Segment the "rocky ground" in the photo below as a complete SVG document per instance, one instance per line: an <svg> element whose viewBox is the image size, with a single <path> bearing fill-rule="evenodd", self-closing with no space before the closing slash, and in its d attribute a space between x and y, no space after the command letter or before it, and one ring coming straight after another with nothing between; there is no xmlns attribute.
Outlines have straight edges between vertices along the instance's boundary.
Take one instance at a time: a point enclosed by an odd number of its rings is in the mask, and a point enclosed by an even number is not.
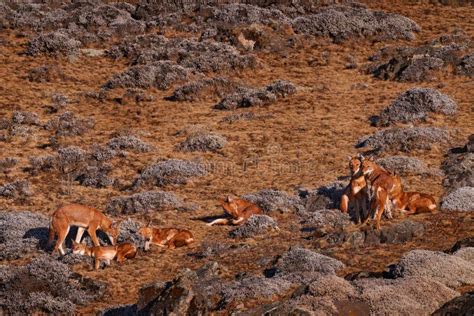
<svg viewBox="0 0 474 316"><path fill-rule="evenodd" d="M8 314L47 313L101 313L107 315L160 314L210 314L427 315L468 314L473 312L474 270L474 189L473 185L474 67L474 8L469 1L252 1L116 1L81 1L0 3L0 281L2 311ZM347 156L359 153L374 156L379 164L401 176L405 188L435 195L441 212L383 220L380 232L369 226L359 227L337 209L341 193L348 181ZM113 219L123 219L119 240L134 242L140 249L137 258L93 272L91 260L69 253L64 256L50 255L46 243L50 216L58 206L73 202L95 206ZM154 226L189 228L197 241L189 247L163 251L157 248L145 253L137 229L151 221ZM241 196L259 205L265 212L239 227L206 227L206 222L222 213L217 200L228 195Z"/></svg>

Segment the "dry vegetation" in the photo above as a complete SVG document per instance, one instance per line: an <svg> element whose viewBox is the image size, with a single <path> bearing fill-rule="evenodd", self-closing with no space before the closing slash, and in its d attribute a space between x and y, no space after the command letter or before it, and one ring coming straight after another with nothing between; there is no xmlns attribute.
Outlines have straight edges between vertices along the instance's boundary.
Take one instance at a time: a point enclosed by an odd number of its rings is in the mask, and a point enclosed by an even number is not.
<svg viewBox="0 0 474 316"><path fill-rule="evenodd" d="M96 0L47 4L39 1L0 5L0 291L8 294L0 303L8 312L93 313L116 307L123 313L207 313L228 314L234 311L261 314L272 309L274 314L303 313L316 309L325 314L399 314L428 315L459 295L460 300L474 290L473 243L468 238L463 247L444 254L459 240L474 236L473 154L474 98L473 89L474 7L465 1L346 1L276 1L253 1L256 5L238 4L202 6L198 1L128 1L116 3ZM60 258L46 254L48 217L58 206L73 202L94 206L114 218L123 219L119 240L143 244L136 231L151 220L155 226L190 229L196 240L188 249L141 251L136 259L93 272L90 261L70 254ZM359 152L375 155L379 163L402 176L405 188L433 194L443 210L437 214L383 219L381 231L352 225L349 216L335 209L348 178L347 156ZM265 215L253 216L241 227L205 226L206 221L222 214L217 200L228 195L242 196L263 208Z"/></svg>

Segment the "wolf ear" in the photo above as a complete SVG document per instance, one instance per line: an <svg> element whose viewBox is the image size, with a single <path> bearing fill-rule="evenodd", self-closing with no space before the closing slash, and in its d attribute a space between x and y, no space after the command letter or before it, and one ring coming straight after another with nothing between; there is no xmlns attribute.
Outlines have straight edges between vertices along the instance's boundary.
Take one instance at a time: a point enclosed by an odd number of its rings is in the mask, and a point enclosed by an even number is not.
<svg viewBox="0 0 474 316"><path fill-rule="evenodd" d="M225 200L229 203L230 203L234 200L230 197L232 196L227 196L227 200Z"/></svg>

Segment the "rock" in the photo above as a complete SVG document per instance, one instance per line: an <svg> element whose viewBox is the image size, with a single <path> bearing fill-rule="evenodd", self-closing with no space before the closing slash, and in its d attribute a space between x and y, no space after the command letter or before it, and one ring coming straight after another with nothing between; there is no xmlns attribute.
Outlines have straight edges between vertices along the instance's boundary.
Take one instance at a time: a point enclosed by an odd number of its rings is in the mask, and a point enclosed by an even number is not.
<svg viewBox="0 0 474 316"><path fill-rule="evenodd" d="M428 277L416 276L410 276L412 277L392 280L388 279L367 278L354 281L354 285L360 293L357 297L370 305L370 315L430 315L445 302L459 295L456 291L450 289L444 285Z"/></svg>
<svg viewBox="0 0 474 316"><path fill-rule="evenodd" d="M160 211L169 209L182 208L184 207L184 202L178 197L171 192L157 191L148 191L125 196L114 197L110 199L106 207L106 212L112 214L119 215L128 214L145 213L150 210Z"/></svg>
<svg viewBox="0 0 474 316"><path fill-rule="evenodd" d="M436 73L444 70L455 69L457 74L468 75L469 71L469 54L463 58L461 56L471 45L469 36L462 32L444 35L436 39L429 43L414 47L408 47L404 46L396 47L392 46L383 48L369 59L373 62L367 70L379 79L416 82L433 80Z"/></svg>
<svg viewBox="0 0 474 316"><path fill-rule="evenodd" d="M474 187L462 187L457 189L450 193L442 199L441 203L441 207L440 207L442 211L474 211Z"/></svg>
<svg viewBox="0 0 474 316"><path fill-rule="evenodd" d="M111 138L107 145L114 150L129 150L140 153L148 152L151 150L152 146L144 142L136 136L130 135L125 136L119 136Z"/></svg>
<svg viewBox="0 0 474 316"><path fill-rule="evenodd" d="M82 49L80 50L82 54L88 57L101 57L105 55L105 50L101 49Z"/></svg>
<svg viewBox="0 0 474 316"><path fill-rule="evenodd" d="M230 231L229 235L234 238L246 238L255 237L269 232L273 230L279 230L277 223L274 219L266 215L252 215L245 223L234 230Z"/></svg>
<svg viewBox="0 0 474 316"><path fill-rule="evenodd" d="M239 108L243 108L257 106L262 106L270 104L274 102L278 99L296 93L296 86L290 82L282 80L278 80L260 89L243 88L232 94L223 98L219 103L214 106L215 109L224 110L233 110Z"/></svg>
<svg viewBox="0 0 474 316"><path fill-rule="evenodd" d="M400 155L390 156L383 158L377 159L376 162L378 164L389 171L403 176L412 175L430 175L434 173L428 169L428 168L424 162L416 158Z"/></svg>
<svg viewBox="0 0 474 316"><path fill-rule="evenodd" d="M293 247L287 252L282 255L275 266L276 270L276 276L283 277L294 275L302 274L306 272L314 273L314 272L326 275L334 274L339 270L345 267L343 263L335 259L312 251L307 249L297 247Z"/></svg>
<svg viewBox="0 0 474 316"><path fill-rule="evenodd" d="M414 33L420 31L420 27L412 20L397 14L388 13L381 11L372 11L362 6L346 6L335 5L322 8L319 12L315 14L298 17L292 21L292 26L296 33L310 34L316 36L327 36L332 38L335 42L362 37L374 39L380 41L400 38L405 39L414 39Z"/></svg>
<svg viewBox="0 0 474 316"><path fill-rule="evenodd" d="M456 69L456 72L463 75L467 76L472 77L474 76L474 53L470 53L462 58Z"/></svg>
<svg viewBox="0 0 474 316"><path fill-rule="evenodd" d="M120 305L111 307L104 310L99 313L98 315L103 316L133 316L137 315L137 308L136 304L129 304L127 305Z"/></svg>
<svg viewBox="0 0 474 316"><path fill-rule="evenodd" d="M316 236L324 236L331 233L338 232L343 232L351 223L349 215L341 212L340 210L334 209L323 209L318 211L308 212L302 213L300 216L302 225L307 229L310 229L314 231Z"/></svg>
<svg viewBox="0 0 474 316"><path fill-rule="evenodd" d="M208 266L202 271L183 270L173 281L155 284L141 289L137 305L139 314L168 314L185 315L193 313L206 314L210 311L213 305L211 294L213 291L222 288L216 284L216 269L212 269Z"/></svg>
<svg viewBox="0 0 474 316"><path fill-rule="evenodd" d="M49 218L43 215L26 211L20 212L0 212L0 259L7 260L17 259L27 255L41 247L45 247L48 239L49 223L50 222Z"/></svg>
<svg viewBox="0 0 474 316"><path fill-rule="evenodd" d="M464 247L455 252L453 255L457 256L461 258L474 264L474 247Z"/></svg>
<svg viewBox="0 0 474 316"><path fill-rule="evenodd" d="M197 162L184 160L173 159L169 159L150 165L144 169L134 183L134 187L138 187L144 183L150 183L157 186L164 186L170 184L185 184L188 178L202 176L208 173L203 164Z"/></svg>
<svg viewBox="0 0 474 316"><path fill-rule="evenodd" d="M339 208L341 196L346 186L346 184L340 181L336 181L327 185L322 186L312 191L301 190L299 194L304 204L307 211L312 212L321 210L326 209L335 209Z"/></svg>
<svg viewBox="0 0 474 316"><path fill-rule="evenodd" d="M409 220L405 220L401 222L393 225L386 226L381 229L380 242L383 243L404 243L411 240L424 234L425 229L423 224L419 222Z"/></svg>
<svg viewBox="0 0 474 316"><path fill-rule="evenodd" d="M458 256L454 256L440 252L424 250L413 250L404 254L399 263L391 268L391 274L396 278L400 277L404 278L423 277L455 289L461 286L474 284L474 265Z"/></svg>
<svg viewBox="0 0 474 316"><path fill-rule="evenodd" d="M139 88L146 89L154 87L164 91L176 83L183 81L188 78L189 70L181 66L169 61L159 61L152 64L132 66L123 72L114 75L104 84L103 88L107 90L118 88Z"/></svg>
<svg viewBox="0 0 474 316"><path fill-rule="evenodd" d="M425 229L424 225L419 222L408 220L388 225L383 225L380 231L372 229L356 230L355 231L347 230L346 227L350 224L349 219L347 219L344 226L330 226L332 225L322 226L320 229L316 228L314 237L317 238L320 243L333 246L342 244L346 244L355 247L366 245L389 244L395 244L404 243L418 237L423 236ZM348 216L339 212L343 216Z"/></svg>
<svg viewBox="0 0 474 316"><path fill-rule="evenodd" d="M448 250L446 252L451 254L463 248L468 247L474 247L474 237L469 237L458 241Z"/></svg>
<svg viewBox="0 0 474 316"><path fill-rule="evenodd" d="M387 126L399 122L407 123L422 120L426 120L430 113L440 113L451 117L457 113L457 104L448 96L434 89L428 88L412 88L399 95L396 100L392 102L389 106L382 111L378 120L378 125Z"/></svg>
<svg viewBox="0 0 474 316"><path fill-rule="evenodd" d="M242 87L235 82L224 78L216 77L215 78L198 80L186 84L175 89L171 96L167 97L166 100L173 101L191 101L189 102L198 101L210 97L217 95L222 98L225 95L233 93Z"/></svg>
<svg viewBox="0 0 474 316"><path fill-rule="evenodd" d="M33 56L43 54L49 55L51 56L64 55L68 56L75 55L79 52L79 48L82 46L81 42L75 39L68 34L66 30L62 29L53 32L41 34L35 37L28 42L27 46L26 53Z"/></svg>
<svg viewBox="0 0 474 316"><path fill-rule="evenodd" d="M470 315L474 314L474 291L465 293L459 297L457 297L446 303L440 308L433 313L432 316L438 316L461 315Z"/></svg>
<svg viewBox="0 0 474 316"><path fill-rule="evenodd" d="M101 298L105 291L105 284L74 274L72 270L66 265L58 261L50 255L43 255L33 259L31 262L24 266L14 266L2 265L0 268L0 288L4 294L2 303L2 307L7 313L16 314L27 314L44 313L57 314L74 313L76 305L82 305L97 299Z"/></svg>
<svg viewBox="0 0 474 316"><path fill-rule="evenodd" d="M272 189L265 189L255 193L243 195L242 199L249 201L256 204L266 213L271 212L279 211L280 212L293 212L298 210L302 207L301 202L298 196L289 195L285 192Z"/></svg>
<svg viewBox="0 0 474 316"><path fill-rule="evenodd" d="M211 132L199 131L190 135L182 142L175 148L179 151L190 152L198 151L203 152L211 151L209 152L215 152L221 149L225 146L227 142L226 138L218 134Z"/></svg>
<svg viewBox="0 0 474 316"><path fill-rule="evenodd" d="M356 145L356 148L364 148L368 147L378 151L397 151L410 152L413 150L430 150L434 146L445 146L450 140L450 135L447 130L435 127L415 127L397 128L392 128L381 130L372 135L362 137Z"/></svg>
<svg viewBox="0 0 474 316"><path fill-rule="evenodd" d="M474 187L474 153L472 149L474 146L474 138L471 134L469 140L463 148L454 148L448 153L447 157L443 163L442 168L446 176L443 181L443 185L446 189L448 193L456 189L463 187Z"/></svg>

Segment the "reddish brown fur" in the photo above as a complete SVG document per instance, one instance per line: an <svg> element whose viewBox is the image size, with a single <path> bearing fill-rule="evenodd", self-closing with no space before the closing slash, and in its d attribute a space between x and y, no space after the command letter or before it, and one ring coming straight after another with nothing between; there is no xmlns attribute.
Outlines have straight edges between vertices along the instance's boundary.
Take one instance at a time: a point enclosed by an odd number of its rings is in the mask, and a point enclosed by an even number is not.
<svg viewBox="0 0 474 316"><path fill-rule="evenodd" d="M414 192L404 192L402 188L401 181L400 177L394 177L396 190L394 190L392 199L394 204L397 209L407 214L412 214L428 212L433 213L437 212L436 202L433 196L424 193Z"/></svg>
<svg viewBox="0 0 474 316"><path fill-rule="evenodd" d="M359 157L349 157L349 167L351 174L351 179L349 185L345 189L342 195L340 204L340 208L342 212L346 213L349 211L349 207L352 203L354 207L355 218L356 224L366 215L366 207L368 199L368 190L367 183L363 174L360 172L361 162Z"/></svg>
<svg viewBox="0 0 474 316"><path fill-rule="evenodd" d="M194 238L192 232L188 230L184 229L170 228L153 228L146 226L148 227L143 227L139 230L139 234L145 238L146 242L145 246L145 250L148 250L150 244L154 244L163 247L167 246L169 250L178 247L186 246L194 242Z"/></svg>
<svg viewBox="0 0 474 316"><path fill-rule="evenodd" d="M382 215L386 207L389 206L389 199L390 195L393 191L398 189L395 185L394 177L385 170L370 159L366 159L362 161L362 172L370 184L374 197L370 204L370 209L375 215L376 225L376 229L380 229ZM370 216L363 222L366 223L370 220Z"/></svg>
<svg viewBox="0 0 474 316"><path fill-rule="evenodd" d="M115 258L118 263L123 263L127 259L131 259L136 257L137 249L135 245L131 243L122 243L117 245L111 246L98 246L88 247L84 244L73 241L73 253L78 254L89 256L95 258L95 269L98 269L101 261L105 261L107 265L110 265L110 261Z"/></svg>
<svg viewBox="0 0 474 316"><path fill-rule="evenodd" d="M80 242L83 233L86 228L95 246L99 246L99 242L96 233L97 229L100 229L108 235L113 245L119 233L118 225L116 225L101 212L94 208L77 204L71 204L59 208L52 216L49 234L49 244L51 244L56 233L59 236L53 251L60 251L64 256L64 252L62 245L68 233L71 226L78 226L78 231L76 237L76 242Z"/></svg>
<svg viewBox="0 0 474 316"><path fill-rule="evenodd" d="M257 214L262 214L263 212L260 207L253 203L242 199L237 198L235 199L229 197L226 199L220 201L221 205L224 209L225 213L231 217L231 219L221 218L215 220L207 225L211 226L216 224L225 225L230 223L234 225L240 225L244 223L250 216Z"/></svg>

